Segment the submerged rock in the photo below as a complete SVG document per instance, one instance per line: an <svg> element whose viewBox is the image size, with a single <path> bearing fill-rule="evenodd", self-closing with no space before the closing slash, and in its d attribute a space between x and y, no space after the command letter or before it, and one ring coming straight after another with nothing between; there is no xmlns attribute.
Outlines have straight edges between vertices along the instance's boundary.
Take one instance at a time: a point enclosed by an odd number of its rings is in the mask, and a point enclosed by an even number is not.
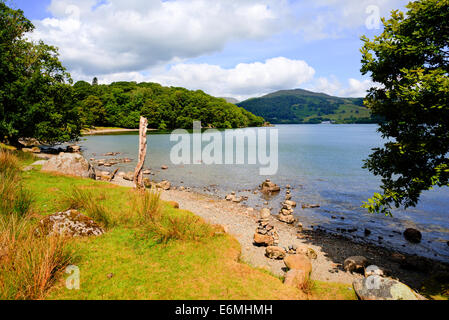
<svg viewBox="0 0 449 320"><path fill-rule="evenodd" d="M409 228L405 230L403 234L405 239L410 242L413 243L420 243L422 239L422 235L420 231L416 229L412 228Z"/></svg>
<svg viewBox="0 0 449 320"><path fill-rule="evenodd" d="M46 217L39 222L39 226L36 230L36 233L40 235L58 235L74 237L95 236L103 235L104 231L94 220L82 214L76 210L67 210L69 211L56 213Z"/></svg>

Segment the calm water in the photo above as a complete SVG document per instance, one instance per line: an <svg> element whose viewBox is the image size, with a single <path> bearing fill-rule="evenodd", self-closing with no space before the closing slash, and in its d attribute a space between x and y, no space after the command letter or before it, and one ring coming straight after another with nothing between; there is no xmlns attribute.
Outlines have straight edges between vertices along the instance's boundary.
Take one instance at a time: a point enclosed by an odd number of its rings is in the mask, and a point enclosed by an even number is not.
<svg viewBox="0 0 449 320"><path fill-rule="evenodd" d="M318 203L322 206L317 209L295 209L295 214L304 226L320 227L334 233L338 233L337 228L351 229L357 227L357 232L344 234L362 241L378 243L378 236L384 237L381 244L407 252L417 253L449 262L449 247L446 243L449 239L449 188L441 188L424 193L418 207L403 211L394 211L394 218L368 214L360 205L375 192L379 190L379 180L361 167L373 148L382 145L382 140L376 129L377 125L279 125L279 169L276 175L269 178L282 187L288 184L292 186L292 200L302 203ZM150 134L148 141L149 145L146 167L151 168L156 175L151 177L157 181L167 179L177 186L184 185L197 191L223 197L232 190L249 197L245 204L259 209L265 201L260 194L256 195L243 190L255 190L266 177L259 175L259 165L207 165L199 163L188 165L173 165L170 161L170 151L175 142L170 142L169 134ZM87 158L109 158L101 155L107 152L122 152L118 157L129 157L134 159L133 163L119 165L126 171L132 170L136 164L138 140L137 134L87 136L80 143ZM415 227L423 232L423 240L418 246L406 242L401 234L406 227ZM282 189L280 194L270 199L273 214L277 213L285 193ZM373 233L366 239L363 234L366 227ZM170 168L165 171L159 169L163 164Z"/></svg>

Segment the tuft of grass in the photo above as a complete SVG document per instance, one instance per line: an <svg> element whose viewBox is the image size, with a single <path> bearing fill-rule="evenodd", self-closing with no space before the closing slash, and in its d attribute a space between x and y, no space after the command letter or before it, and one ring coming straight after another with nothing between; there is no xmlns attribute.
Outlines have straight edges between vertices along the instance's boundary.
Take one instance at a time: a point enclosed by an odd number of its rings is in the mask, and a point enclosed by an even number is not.
<svg viewBox="0 0 449 320"><path fill-rule="evenodd" d="M68 192L64 193L60 203L68 209L80 210L84 210L87 215L91 218L98 223L100 223L103 227L108 228L112 222L108 210L100 201L106 199L104 193L100 194L97 198L94 193L90 190L81 188L76 186L71 188Z"/></svg>
<svg viewBox="0 0 449 320"><path fill-rule="evenodd" d="M31 212L34 199L31 192L23 187L20 169L20 165L19 160L12 152L0 150L0 212L1 215L17 214L23 217L27 215Z"/></svg>
<svg viewBox="0 0 449 320"><path fill-rule="evenodd" d="M66 244L66 239L59 237L36 237L34 232L35 227L31 220L27 218L23 218L16 215L0 216L0 300L6 300L43 299L47 291L54 283L58 275L64 268L70 264L72 255Z"/></svg>
<svg viewBox="0 0 449 320"><path fill-rule="evenodd" d="M162 208L160 196L160 192L153 188L149 190L135 191L132 197L132 210L137 213L141 224L145 224L144 225L155 222L160 220L162 215Z"/></svg>

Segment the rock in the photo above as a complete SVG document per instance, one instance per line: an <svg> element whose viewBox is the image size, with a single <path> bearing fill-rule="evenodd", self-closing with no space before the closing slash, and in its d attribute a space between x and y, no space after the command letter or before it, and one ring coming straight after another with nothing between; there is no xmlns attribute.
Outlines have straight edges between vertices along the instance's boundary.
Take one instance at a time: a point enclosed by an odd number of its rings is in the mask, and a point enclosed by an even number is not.
<svg viewBox="0 0 449 320"><path fill-rule="evenodd" d="M162 170L167 170L168 168L168 166L164 165L162 166L161 167Z"/></svg>
<svg viewBox="0 0 449 320"><path fill-rule="evenodd" d="M104 231L99 225L90 218L82 214L75 210L67 210L69 211L56 213L46 217L39 222L39 226L36 230L36 233L40 235L60 235L73 237L94 236L102 235Z"/></svg>
<svg viewBox="0 0 449 320"><path fill-rule="evenodd" d="M285 199L286 201L291 200L292 196L289 194L288 193L285 197Z"/></svg>
<svg viewBox="0 0 449 320"><path fill-rule="evenodd" d="M306 256L313 260L317 259L317 254L314 249L310 248L307 248L306 251Z"/></svg>
<svg viewBox="0 0 449 320"><path fill-rule="evenodd" d="M121 171L117 173L118 178L119 177L123 177L122 178L127 174L125 172Z"/></svg>
<svg viewBox="0 0 449 320"><path fill-rule="evenodd" d="M301 289L308 279L308 277L304 271L305 270L293 269L286 272L284 280L284 284L288 286L296 287L300 289Z"/></svg>
<svg viewBox="0 0 449 320"><path fill-rule="evenodd" d="M228 231L227 227L219 224L214 224L216 225L212 225L213 228L215 232L213 233L216 235L223 235L227 233L228 233Z"/></svg>
<svg viewBox="0 0 449 320"><path fill-rule="evenodd" d="M55 172L75 176L95 179L96 177L95 170L90 164L82 155L75 153L74 154L68 153L60 153L59 155L52 158L47 161L42 167L42 171L47 172Z"/></svg>
<svg viewBox="0 0 449 320"><path fill-rule="evenodd" d="M262 208L260 212L260 218L262 219L266 219L270 218L271 214L271 213L270 209L266 208Z"/></svg>
<svg viewBox="0 0 449 320"><path fill-rule="evenodd" d="M273 246L274 242L274 237L269 235L264 235L257 233L255 233L254 236L254 244L261 246Z"/></svg>
<svg viewBox="0 0 449 320"><path fill-rule="evenodd" d="M284 203L285 204L291 207L296 207L297 205L295 201L287 200L285 200Z"/></svg>
<svg viewBox="0 0 449 320"><path fill-rule="evenodd" d="M384 271L378 267L374 265L369 265L371 266L366 267L365 272L365 277L374 276L379 276L381 277L385 275Z"/></svg>
<svg viewBox="0 0 449 320"><path fill-rule="evenodd" d="M364 235L367 236L368 236L372 233L371 232L369 229L365 229L364 231Z"/></svg>
<svg viewBox="0 0 449 320"><path fill-rule="evenodd" d="M318 204L302 204L302 208L304 209L313 208L318 208L321 206Z"/></svg>
<svg viewBox="0 0 449 320"><path fill-rule="evenodd" d="M268 246L266 249L265 255L269 258L271 259L282 260L286 256L286 252L283 248L275 246Z"/></svg>
<svg viewBox="0 0 449 320"><path fill-rule="evenodd" d="M373 276L355 281L354 280L353 287L358 297L362 300L421 300L424 298L415 292L410 288L404 284L396 280L388 278L384 278L377 276Z"/></svg>
<svg viewBox="0 0 449 320"><path fill-rule="evenodd" d="M304 271L307 278L310 274L312 270L312 265L309 258L306 256L302 254L293 254L295 255L290 255L285 258L284 259L284 263L288 269L293 270L300 270Z"/></svg>
<svg viewBox="0 0 449 320"><path fill-rule="evenodd" d="M285 187L287 189L291 189L291 187L288 183Z"/></svg>
<svg viewBox="0 0 449 320"><path fill-rule="evenodd" d="M269 179L266 179L266 181L262 183L261 188L261 192L265 193L269 193L278 192L280 191L280 187L274 183Z"/></svg>
<svg viewBox="0 0 449 320"><path fill-rule="evenodd" d="M225 200L229 201L233 201L235 199L235 195L231 194L227 194L229 195L226 195Z"/></svg>
<svg viewBox="0 0 449 320"><path fill-rule="evenodd" d="M81 150L80 146L74 145L69 146L67 148L67 152L70 152L75 153L80 152L80 148Z"/></svg>
<svg viewBox="0 0 449 320"><path fill-rule="evenodd" d="M107 276L108 279L110 279L115 275L113 273L109 273Z"/></svg>
<svg viewBox="0 0 449 320"><path fill-rule="evenodd" d="M165 180L162 181L156 184L156 187L161 189L166 190L164 191L170 190L171 186L171 183L169 181Z"/></svg>
<svg viewBox="0 0 449 320"><path fill-rule="evenodd" d="M242 202L243 200L243 198L241 197L234 197L232 200L233 202L238 203Z"/></svg>
<svg viewBox="0 0 449 320"><path fill-rule="evenodd" d="M420 243L422 239L422 235L420 231L416 229L412 228L409 228L405 230L403 234L405 239L410 242L413 243Z"/></svg>
<svg viewBox="0 0 449 320"><path fill-rule="evenodd" d="M278 216L278 220L282 222L284 222L288 224L293 224L296 220L293 215L287 215L279 214Z"/></svg>
<svg viewBox="0 0 449 320"><path fill-rule="evenodd" d="M134 177L134 172L127 172L127 173L123 175L123 179L129 181L133 181Z"/></svg>
<svg viewBox="0 0 449 320"><path fill-rule="evenodd" d="M363 273L365 268L368 263L368 259L362 256L351 256L344 261L344 270L350 272L361 272Z"/></svg>
<svg viewBox="0 0 449 320"><path fill-rule="evenodd" d="M150 175L151 174L151 170L150 170L146 169L148 170L143 170L143 174L146 175Z"/></svg>
<svg viewBox="0 0 449 320"><path fill-rule="evenodd" d="M180 207L178 202L172 201L168 201L167 204L172 207L176 209L179 209Z"/></svg>
<svg viewBox="0 0 449 320"><path fill-rule="evenodd" d="M179 191L184 191L185 189L185 187L184 186L180 186L179 189Z"/></svg>

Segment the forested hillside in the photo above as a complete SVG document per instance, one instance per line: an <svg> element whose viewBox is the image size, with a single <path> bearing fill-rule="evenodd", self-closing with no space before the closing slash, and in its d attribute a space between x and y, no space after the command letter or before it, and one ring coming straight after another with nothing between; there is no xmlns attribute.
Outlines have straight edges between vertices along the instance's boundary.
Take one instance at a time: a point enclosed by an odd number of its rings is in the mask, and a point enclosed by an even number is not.
<svg viewBox="0 0 449 320"><path fill-rule="evenodd" d="M264 123L264 119L254 115L244 109L227 102L221 98L216 98L206 94L202 91L190 91L184 88L170 87L164 87L156 83L115 82L109 85L98 85L94 79L92 85L84 81L79 81L73 86L75 99L83 124L87 126L110 126L128 128L138 128L140 115L147 117L149 122L149 127L158 129L191 128L194 120L200 120L204 127L223 128L235 128L253 126L260 126Z"/></svg>
<svg viewBox="0 0 449 320"><path fill-rule="evenodd" d="M316 93L300 89L279 91L259 98L252 98L237 104L238 106L242 107L258 116L265 118L265 120L271 123L320 123L323 121L333 121L337 123L364 123L377 122L371 118L369 110L363 106L363 98L343 98L335 97L321 93Z"/></svg>

